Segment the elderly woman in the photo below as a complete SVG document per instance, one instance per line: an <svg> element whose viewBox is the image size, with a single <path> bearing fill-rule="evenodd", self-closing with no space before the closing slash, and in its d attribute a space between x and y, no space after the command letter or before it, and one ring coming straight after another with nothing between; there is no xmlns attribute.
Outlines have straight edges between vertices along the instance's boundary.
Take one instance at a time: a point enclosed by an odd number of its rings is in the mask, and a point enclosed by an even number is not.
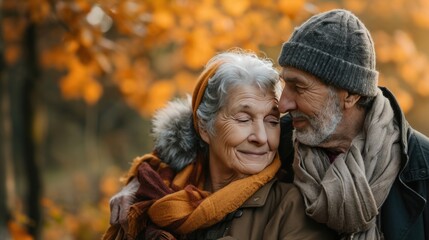
<svg viewBox="0 0 429 240"><path fill-rule="evenodd" d="M333 239L330 230L305 216L303 201L297 188L292 185L277 181L275 176L280 167L280 161L277 154L280 133L278 101L280 87L278 73L274 70L270 61L259 58L253 53L235 51L218 54L208 62L193 93L192 102L180 101L173 102L155 115L153 122L155 145L153 152L135 160L130 170L128 178L129 185L138 187L134 200L128 212L126 228L114 223L105 234L103 239L207 239L217 239L227 236L232 239ZM116 217L118 212L112 212Z"/></svg>

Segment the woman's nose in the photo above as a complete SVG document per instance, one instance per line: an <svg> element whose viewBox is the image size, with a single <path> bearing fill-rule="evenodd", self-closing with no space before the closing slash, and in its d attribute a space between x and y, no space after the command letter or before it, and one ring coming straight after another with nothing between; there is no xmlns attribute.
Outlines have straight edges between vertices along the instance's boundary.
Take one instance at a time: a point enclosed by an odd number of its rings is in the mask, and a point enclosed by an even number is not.
<svg viewBox="0 0 429 240"><path fill-rule="evenodd" d="M258 122L254 122L252 132L249 136L249 141L259 144L264 144L266 143L268 138L267 133L265 127L265 125L263 121L256 121Z"/></svg>

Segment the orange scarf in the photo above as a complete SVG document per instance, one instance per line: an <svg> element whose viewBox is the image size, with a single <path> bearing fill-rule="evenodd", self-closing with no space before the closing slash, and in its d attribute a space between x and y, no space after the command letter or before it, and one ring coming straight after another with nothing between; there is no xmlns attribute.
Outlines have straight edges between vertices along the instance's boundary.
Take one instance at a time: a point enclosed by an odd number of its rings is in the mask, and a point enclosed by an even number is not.
<svg viewBox="0 0 429 240"><path fill-rule="evenodd" d="M155 154L147 154L142 157L135 160L133 164L137 166L134 176L138 177L141 186L136 195L140 200L131 206L128 216L128 231L126 234L129 238L134 239L138 236L146 231L154 229L152 222L158 227L170 232L175 235L180 235L190 233L196 230L210 226L220 221L228 214L236 210L251 196L261 187L272 179L280 167L281 164L278 155L272 163L259 173L233 182L221 189L213 193L208 192L203 190L204 177L202 173L201 161L191 164L175 175L171 175L172 171L166 164L161 162ZM116 236L122 235L116 232Z"/></svg>
<svg viewBox="0 0 429 240"><path fill-rule="evenodd" d="M156 201L149 209L148 213L152 221L160 227L169 227L178 221L182 222L174 231L180 234L184 234L192 232L198 229L210 226L220 221L228 214L236 210L251 196L261 187L273 178L280 166L280 161L277 156L271 164L259 173L233 182L212 194L201 189L189 185L184 189L168 195ZM192 164L187 167L194 167Z"/></svg>

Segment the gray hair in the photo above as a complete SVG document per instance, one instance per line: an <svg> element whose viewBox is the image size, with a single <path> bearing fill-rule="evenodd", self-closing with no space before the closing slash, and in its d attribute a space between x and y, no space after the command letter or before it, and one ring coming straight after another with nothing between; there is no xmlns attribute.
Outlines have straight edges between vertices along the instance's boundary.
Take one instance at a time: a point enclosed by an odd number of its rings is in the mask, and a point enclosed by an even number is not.
<svg viewBox="0 0 429 240"><path fill-rule="evenodd" d="M218 54L207 63L206 68L210 68L211 66L220 62L221 64L215 74L209 79L208 84L201 102L197 110L197 116L199 120L199 126L210 134L214 136L214 121L220 109L227 104L226 100L232 87L256 84L261 90L274 93L277 99L279 98L281 91L278 72L273 67L272 61L266 58L260 58L255 53L246 51L235 50Z"/></svg>

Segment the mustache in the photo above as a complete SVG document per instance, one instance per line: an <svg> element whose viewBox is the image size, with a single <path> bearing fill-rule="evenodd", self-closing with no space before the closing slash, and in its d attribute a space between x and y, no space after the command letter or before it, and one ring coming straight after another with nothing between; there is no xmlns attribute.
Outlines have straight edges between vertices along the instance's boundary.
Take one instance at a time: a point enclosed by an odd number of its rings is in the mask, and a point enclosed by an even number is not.
<svg viewBox="0 0 429 240"><path fill-rule="evenodd" d="M299 111L294 111L290 112L290 115L294 118L298 118L298 117L302 118L309 119L309 116Z"/></svg>

